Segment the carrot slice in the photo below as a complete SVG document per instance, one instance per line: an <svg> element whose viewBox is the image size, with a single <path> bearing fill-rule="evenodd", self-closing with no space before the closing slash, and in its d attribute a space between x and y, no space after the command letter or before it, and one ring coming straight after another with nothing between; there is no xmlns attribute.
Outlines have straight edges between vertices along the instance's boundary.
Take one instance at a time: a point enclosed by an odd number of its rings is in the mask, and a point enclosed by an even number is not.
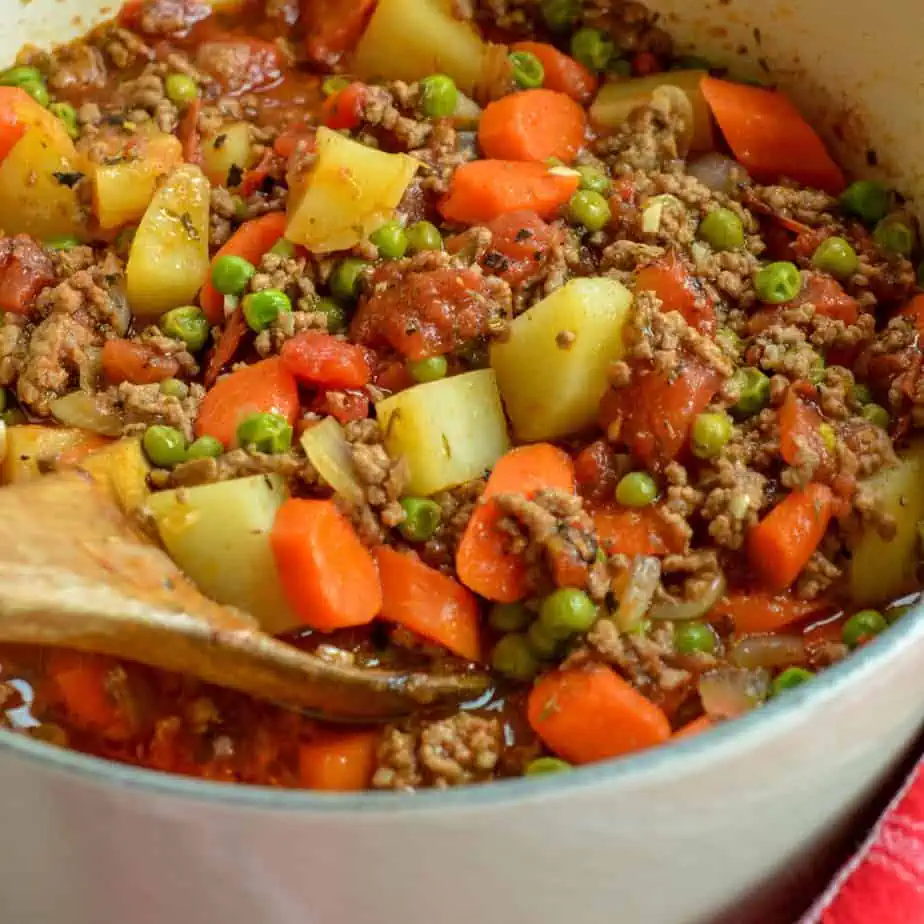
<svg viewBox="0 0 924 924"><path fill-rule="evenodd" d="M405 627L429 640L439 643L452 652L472 662L481 659L480 621L477 601L472 594L453 579L426 565L413 553L402 553L383 545L375 550L383 591L382 619Z"/></svg>
<svg viewBox="0 0 924 924"><path fill-rule="evenodd" d="M779 413L780 443L780 455L790 465L796 465L802 448L806 447L820 458L822 467L827 464L830 454L824 442L821 430L823 418L810 404L799 397L794 389L790 387Z"/></svg>
<svg viewBox="0 0 924 924"><path fill-rule="evenodd" d="M26 125L21 119L17 110L17 105L25 105L27 99L29 103L35 103L24 90L14 87L0 87L0 162L4 159L23 136L26 130Z"/></svg>
<svg viewBox="0 0 924 924"><path fill-rule="evenodd" d="M822 484L812 483L803 490L794 491L785 497L748 535L748 552L751 565L769 589L784 590L793 583L807 563L824 536L831 518L834 506L834 495L830 488Z"/></svg>
<svg viewBox="0 0 924 924"><path fill-rule="evenodd" d="M844 175L815 131L786 96L776 91L705 77L701 83L701 89L735 157L758 182L773 182L782 177L788 177L808 186L820 188L832 194L839 194L845 186Z"/></svg>
<svg viewBox="0 0 924 924"><path fill-rule="evenodd" d="M581 105L587 105L595 95L598 85L597 77L580 62L558 50L554 45L531 41L522 41L512 45L511 50L515 52L526 52L534 55L542 64L544 72L544 88L566 94Z"/></svg>
<svg viewBox="0 0 924 924"><path fill-rule="evenodd" d="M350 523L338 510L333 501L290 499L278 511L270 538L279 576L287 601L301 621L312 628L325 632L367 624L377 615L382 605L382 591L374 560Z"/></svg>
<svg viewBox="0 0 924 924"><path fill-rule="evenodd" d="M315 739L299 744L299 779L302 786L312 790L342 792L361 791L369 788L374 771L376 750L380 736L379 732L372 730L320 733Z"/></svg>
<svg viewBox="0 0 924 924"><path fill-rule="evenodd" d="M580 178L576 175L555 172L544 164L503 160L477 160L460 165L453 174L448 195L439 206L446 220L468 225L487 223L508 212L530 210L546 219L553 219L578 189Z"/></svg>
<svg viewBox="0 0 924 924"><path fill-rule="evenodd" d="M584 764L621 756L661 744L671 737L670 724L663 710L636 690L613 670L602 665L590 665L585 667L551 671L536 681L528 701L528 716L531 727L554 753L575 764Z"/></svg>
<svg viewBox="0 0 924 924"><path fill-rule="evenodd" d="M363 348L319 331L308 331L291 339L284 344L280 354L286 368L299 380L332 389L359 388L367 384L372 376Z"/></svg>
<svg viewBox="0 0 924 924"><path fill-rule="evenodd" d="M151 347L123 339L109 339L104 344L102 354L102 368L105 379L111 384L119 384L126 381L138 385L155 384L176 376L179 371L179 362L174 358L163 355Z"/></svg>
<svg viewBox="0 0 924 924"><path fill-rule="evenodd" d="M667 312L676 311L682 315L688 324L700 332L710 334L714 332L716 327L715 308L698 281L690 274L676 255L672 252L668 257L658 263L643 268L635 275L635 292L652 291L662 303L662 309Z"/></svg>
<svg viewBox="0 0 924 924"><path fill-rule="evenodd" d="M181 119L177 131L178 138L181 142L184 160L190 163L198 164L202 161L201 136L198 126L198 122L202 109L202 98L196 98L188 107Z"/></svg>
<svg viewBox="0 0 924 924"><path fill-rule="evenodd" d="M818 599L810 601L800 600L786 593L776 594L759 590L730 592L714 606L710 613L709 619L728 618L733 622L735 632L739 634L752 634L773 633L789 625L829 609L830 605L826 600Z"/></svg>
<svg viewBox="0 0 924 924"><path fill-rule="evenodd" d="M479 126L478 139L485 157L503 160L547 162L552 157L569 164L585 142L586 116L583 108L566 94L546 89L534 89L511 94L489 104L484 110Z"/></svg>
<svg viewBox="0 0 924 924"><path fill-rule="evenodd" d="M637 372L631 387L608 390L601 403L599 421L605 431L617 421L621 422L620 437L639 461L651 467L660 467L677 457L687 443L694 420L707 406L721 387L723 377L719 372L697 359L687 356L681 358L677 368L665 374L650 369Z"/></svg>
<svg viewBox="0 0 924 924"><path fill-rule="evenodd" d="M693 737L716 727L716 724L709 717L704 715L697 719L690 722L675 732L672 736L674 740L678 740Z"/></svg>
<svg viewBox="0 0 924 924"><path fill-rule="evenodd" d="M608 555L621 554L631 557L639 555L648 556L661 556L682 551L681 544L660 515L656 506L639 509L624 508L614 504L594 511L593 517L597 538Z"/></svg>
<svg viewBox="0 0 924 924"><path fill-rule="evenodd" d="M211 388L224 368L234 357L249 329L241 307L239 305L228 319L215 346L210 355L204 378L204 383L207 388Z"/></svg>
<svg viewBox="0 0 924 924"><path fill-rule="evenodd" d="M522 558L507 551L508 538L496 528L502 512L492 500L495 495L509 492L518 493L530 498L540 489L554 489L573 493L575 489L573 464L567 454L550 444L540 443L513 449L498 461L488 481L483 495L467 525L458 549L456 558L457 574L464 585L485 598L498 602L515 602L525 597L529 591L527 570Z"/></svg>
<svg viewBox="0 0 924 924"><path fill-rule="evenodd" d="M284 212L272 212L243 224L218 252L212 262L212 268L218 259L224 256L239 256L258 266L262 258L284 235L287 219ZM211 324L220 324L223 318L224 297L213 285L210 271L209 278L200 292L200 305Z"/></svg>
<svg viewBox="0 0 924 924"><path fill-rule="evenodd" d="M294 378L277 356L240 369L220 380L209 390L201 404L195 427L197 436L209 435L215 437L227 448L237 445L236 431L239 423L246 417L255 413L277 413L294 425L299 409L298 389Z"/></svg>

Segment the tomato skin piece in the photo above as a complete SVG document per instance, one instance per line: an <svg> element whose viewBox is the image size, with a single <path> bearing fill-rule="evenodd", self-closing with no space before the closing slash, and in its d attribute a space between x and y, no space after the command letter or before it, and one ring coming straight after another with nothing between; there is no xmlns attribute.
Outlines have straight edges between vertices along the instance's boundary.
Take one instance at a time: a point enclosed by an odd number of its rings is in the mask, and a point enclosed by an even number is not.
<svg viewBox="0 0 924 924"><path fill-rule="evenodd" d="M370 382L371 373L363 348L318 331L307 331L286 341L280 353L283 363L290 373L300 381L331 389L361 388Z"/></svg>
<svg viewBox="0 0 924 924"><path fill-rule="evenodd" d="M107 382L114 385L126 382L138 385L156 384L176 376L179 371L179 362L174 358L163 355L152 348L143 344L121 339L109 339L103 346L102 360L103 374Z"/></svg>
<svg viewBox="0 0 924 924"><path fill-rule="evenodd" d="M662 310L666 312L678 311L690 325L701 333L710 335L714 333L717 325L714 306L697 280L689 272L677 256L673 253L658 263L643 268L635 275L635 292L652 291L662 303Z"/></svg>

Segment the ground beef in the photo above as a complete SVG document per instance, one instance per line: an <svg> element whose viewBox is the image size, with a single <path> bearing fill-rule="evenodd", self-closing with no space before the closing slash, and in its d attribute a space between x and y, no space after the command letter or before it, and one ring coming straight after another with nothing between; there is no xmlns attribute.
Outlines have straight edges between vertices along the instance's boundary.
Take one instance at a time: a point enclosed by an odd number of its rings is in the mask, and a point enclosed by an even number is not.
<svg viewBox="0 0 924 924"><path fill-rule="evenodd" d="M739 461L723 456L716 461L713 472L705 473L702 480L706 494L700 513L708 525L709 535L722 547L735 551L742 549L748 530L758 522L760 513L767 504L767 477L746 467Z"/></svg>
<svg viewBox="0 0 924 924"><path fill-rule="evenodd" d="M372 785L376 789L411 790L423 786L442 788L487 781L494 778L503 745L502 729L498 719L460 713L446 719L423 723L407 730L392 726L385 730L378 751L377 764Z"/></svg>
<svg viewBox="0 0 924 924"><path fill-rule="evenodd" d="M431 566L452 574L454 570L456 552L465 529L483 492L486 483L484 479L477 479L447 491L439 492L431 498L440 506L441 514L440 526L434 536L426 542L420 550L421 558Z"/></svg>
<svg viewBox="0 0 924 924"><path fill-rule="evenodd" d="M748 198L764 207L768 212L781 217L788 218L813 227L833 223L834 219L831 213L837 204L835 199L823 191L783 185L769 186L760 186L754 185L748 191Z"/></svg>
<svg viewBox="0 0 924 924"><path fill-rule="evenodd" d="M7 387L13 385L19 376L28 352L29 334L28 324L22 316L13 314L6 314L0 324L0 387Z"/></svg>
<svg viewBox="0 0 924 924"><path fill-rule="evenodd" d="M162 487L190 487L203 484L208 484L261 474L277 474L302 486L317 486L319 480L316 470L306 458L293 450L286 453L267 454L240 449L235 449L219 457L194 460L182 463L169 472L162 473Z"/></svg>
<svg viewBox="0 0 924 924"><path fill-rule="evenodd" d="M650 638L641 633L622 633L615 622L608 618L600 618L585 638L591 655L615 667L637 688L645 690L654 686L666 692L672 692L686 685L691 679L691 673L683 668L671 666L666 661L674 655L672 642L669 636L659 632L657 638ZM579 653L568 662L574 663L588 656L587 652Z"/></svg>
<svg viewBox="0 0 924 924"><path fill-rule="evenodd" d="M140 434L149 426L157 424L171 426L183 433L188 442L195 438L194 425L200 404L205 392L202 386L197 384L190 386L187 397L181 398L165 395L158 384L140 385L124 382L114 389L116 405L122 410L124 422L123 434L128 435Z"/></svg>

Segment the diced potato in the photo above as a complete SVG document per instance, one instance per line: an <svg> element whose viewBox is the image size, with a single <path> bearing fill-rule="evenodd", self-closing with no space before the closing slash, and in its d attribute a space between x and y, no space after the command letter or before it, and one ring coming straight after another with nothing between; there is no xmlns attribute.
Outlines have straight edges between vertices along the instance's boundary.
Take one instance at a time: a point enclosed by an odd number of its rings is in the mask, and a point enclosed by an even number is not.
<svg viewBox="0 0 924 924"><path fill-rule="evenodd" d="M297 624L286 602L278 576L270 541L270 535L278 509L287 497L284 480L276 475L260 475L208 485L152 494L148 499L146 507L152 514L165 547L176 563L206 595L218 602L235 606L253 615L265 631L276 633Z"/></svg>
<svg viewBox="0 0 924 924"><path fill-rule="evenodd" d="M175 170L158 190L145 213L133 241L126 270L128 299L134 316L152 321L169 309L192 302L207 279L209 268L209 226L210 184L200 168L192 165L183 165Z"/></svg>
<svg viewBox="0 0 924 924"><path fill-rule="evenodd" d="M250 125L245 122L225 123L217 133L203 139L202 147L203 169L210 181L215 185L227 185L229 171L234 167L245 170L254 164Z"/></svg>
<svg viewBox="0 0 924 924"><path fill-rule="evenodd" d="M655 89L660 86L669 86L678 88L686 94L692 106L694 122L691 151L714 151L715 145L711 113L699 85L708 72L696 70L670 71L646 77L604 84L590 110L590 120L597 129L604 133L617 129L625 122L633 111L650 103Z"/></svg>
<svg viewBox="0 0 924 924"><path fill-rule="evenodd" d="M471 93L481 78L487 47L474 27L453 15L453 0L381 0L356 50L351 69L363 79L384 78L394 80L414 81L435 73L444 73L450 76L464 92Z"/></svg>
<svg viewBox="0 0 924 924"><path fill-rule="evenodd" d="M142 507L150 492L147 480L151 467L142 449L140 439L135 438L118 440L110 445L92 453L80 463L79 468L91 475L101 486L111 491L115 499L126 512L132 512Z"/></svg>
<svg viewBox="0 0 924 924"><path fill-rule="evenodd" d="M404 456L410 471L409 493L424 496L456 486L482 476L509 448L507 428L493 370L479 370L410 388L378 403L376 407L377 416L385 435L386 448L393 457Z"/></svg>
<svg viewBox="0 0 924 924"><path fill-rule="evenodd" d="M924 519L924 442L918 442L900 454L900 464L881 472L864 483L878 499L881 510L895 518L896 534L891 540L885 541L874 528L869 528L853 552L850 565L850 590L852 600L859 606L883 604L914 588L916 568L921 559L919 525Z"/></svg>
<svg viewBox="0 0 924 924"><path fill-rule="evenodd" d="M6 454L0 466L0 483L5 485L29 480L45 473L46 466L64 453L78 457L83 450L97 449L104 441L97 435L81 429L25 424L6 428Z"/></svg>
<svg viewBox="0 0 924 924"><path fill-rule="evenodd" d="M363 489L357 477L349 447L340 424L334 417L327 417L318 424L305 431L301 438L301 444L309 460L324 480L338 495L351 504L357 506L363 503L365 498Z"/></svg>
<svg viewBox="0 0 924 924"><path fill-rule="evenodd" d="M173 135L161 135L144 143L138 155L113 163L107 163L96 166L94 173L94 211L101 227L105 229L114 229L140 220L153 199L159 179L169 173L183 161L181 142Z"/></svg>
<svg viewBox="0 0 924 924"><path fill-rule="evenodd" d="M86 169L62 123L55 119L56 124L40 120L29 128L0 164L0 213L3 230L8 234L26 233L44 241L64 236L82 236L85 230L82 213L74 183Z"/></svg>
<svg viewBox="0 0 924 924"><path fill-rule="evenodd" d="M607 366L623 355L623 329L632 300L630 292L617 281L607 278L583 278L572 281L513 320L509 328L509 337L491 347L491 362L506 409L518 439L529 441L553 439L577 433L594 422L599 403L607 388Z"/></svg>
<svg viewBox="0 0 924 924"><path fill-rule="evenodd" d="M317 133L317 157L311 170L304 174L290 177L290 201L286 238L317 253L326 253L350 249L391 218L419 166L416 160L404 154L390 154L368 147L323 127Z"/></svg>

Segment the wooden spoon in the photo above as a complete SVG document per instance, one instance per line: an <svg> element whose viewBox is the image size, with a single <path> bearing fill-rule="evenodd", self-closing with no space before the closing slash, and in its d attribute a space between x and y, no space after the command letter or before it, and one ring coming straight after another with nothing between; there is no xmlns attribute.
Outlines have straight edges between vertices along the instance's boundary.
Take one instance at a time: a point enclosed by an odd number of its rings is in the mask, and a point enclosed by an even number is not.
<svg viewBox="0 0 924 924"><path fill-rule="evenodd" d="M480 672L437 675L367 669L333 663L279 641L260 631L249 614L216 604L200 593L162 550L143 534L104 491L79 473L49 476L0 490L0 641L66 647L121 657L187 675L335 721L384 721L424 707L446 709L474 701L491 688L491 677Z"/></svg>

